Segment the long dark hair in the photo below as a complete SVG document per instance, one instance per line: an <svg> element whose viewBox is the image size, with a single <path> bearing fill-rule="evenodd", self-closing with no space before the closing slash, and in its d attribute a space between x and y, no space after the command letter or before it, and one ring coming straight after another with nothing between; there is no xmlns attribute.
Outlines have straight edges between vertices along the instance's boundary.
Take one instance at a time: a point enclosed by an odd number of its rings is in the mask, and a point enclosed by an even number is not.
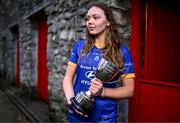
<svg viewBox="0 0 180 123"><path fill-rule="evenodd" d="M120 67L121 69L123 64L122 55L120 51L120 36L119 36L115 20L114 20L112 11L111 10L106 4L100 3L94 3L96 4L92 4L88 9L88 10L93 7L97 7L103 10L107 20L110 22L110 26L107 27L106 31L105 44L105 48L103 48L104 58L112 62L116 65ZM86 43L81 53L81 56L85 54L88 55L92 47L94 46L95 42L95 36L90 34L87 28L86 31Z"/></svg>

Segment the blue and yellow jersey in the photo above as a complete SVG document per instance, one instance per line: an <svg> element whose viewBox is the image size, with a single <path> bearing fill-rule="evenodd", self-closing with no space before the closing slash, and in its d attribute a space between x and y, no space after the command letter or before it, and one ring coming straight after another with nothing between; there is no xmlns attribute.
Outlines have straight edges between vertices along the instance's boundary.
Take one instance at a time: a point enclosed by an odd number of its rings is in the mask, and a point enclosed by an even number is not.
<svg viewBox="0 0 180 123"><path fill-rule="evenodd" d="M76 75L74 84L74 88L75 96L78 92L83 91L87 91L91 83L91 79L93 79L95 74L96 69L99 62L103 56L103 53L101 49L96 47L96 46L93 47L88 55L83 55L80 59L80 54L82 50L85 43L85 40L80 40L76 42L71 53L71 55L69 59L69 65L77 67L76 71ZM90 117L97 118L97 119L102 117L115 118L117 117L117 100L108 98L96 97L95 100L95 106L90 115ZM124 65L124 69L110 81L115 81L119 79L120 78L133 78L135 77L134 70L134 66L132 60L132 58L129 51L126 47L122 45L120 48L120 52L122 53ZM110 88L114 88L117 86L116 83L106 83L102 85Z"/></svg>

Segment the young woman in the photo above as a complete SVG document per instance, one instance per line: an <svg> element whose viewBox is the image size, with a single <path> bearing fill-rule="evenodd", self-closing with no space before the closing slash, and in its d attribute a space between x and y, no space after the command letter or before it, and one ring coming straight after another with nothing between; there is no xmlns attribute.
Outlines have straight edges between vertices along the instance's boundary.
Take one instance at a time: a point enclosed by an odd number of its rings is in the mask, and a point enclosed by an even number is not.
<svg viewBox="0 0 180 123"><path fill-rule="evenodd" d="M67 100L67 104L71 105L70 99L77 95L78 92L90 90L95 98L95 105L91 113L87 116L82 115L71 107L69 108L68 113L68 118L69 122L117 122L117 107L118 109L117 103L118 99L127 98L131 97L133 95L134 87L134 77L135 77L133 64L131 56L129 50L125 46L121 45L119 36L112 12L105 4L97 3L90 6L87 12L86 19L86 24L87 28L86 39L84 40L78 40L75 44L70 56L69 61L63 83L64 92ZM117 66L122 70L119 74L114 77L112 81L118 80L118 79L122 78L122 86L118 88L116 83L103 83L100 79L94 78L94 74L97 66L99 62L102 57L109 61L113 62ZM74 77L77 78L73 81Z"/></svg>

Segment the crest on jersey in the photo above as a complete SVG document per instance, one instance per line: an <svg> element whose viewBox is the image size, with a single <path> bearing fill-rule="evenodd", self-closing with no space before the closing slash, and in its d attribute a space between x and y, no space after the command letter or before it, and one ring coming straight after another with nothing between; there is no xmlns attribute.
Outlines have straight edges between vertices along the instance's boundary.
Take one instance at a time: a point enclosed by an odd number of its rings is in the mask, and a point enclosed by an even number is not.
<svg viewBox="0 0 180 123"><path fill-rule="evenodd" d="M85 74L85 76L89 79L93 79L95 74L95 72L93 71L87 71Z"/></svg>

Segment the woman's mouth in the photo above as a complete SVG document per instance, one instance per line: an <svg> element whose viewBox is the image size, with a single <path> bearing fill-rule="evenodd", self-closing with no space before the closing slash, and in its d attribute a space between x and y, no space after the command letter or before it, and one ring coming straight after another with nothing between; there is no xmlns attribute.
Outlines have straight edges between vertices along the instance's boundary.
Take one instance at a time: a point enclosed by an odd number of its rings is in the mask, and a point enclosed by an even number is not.
<svg viewBox="0 0 180 123"><path fill-rule="evenodd" d="M94 27L89 27L89 30L92 31L96 28Z"/></svg>

